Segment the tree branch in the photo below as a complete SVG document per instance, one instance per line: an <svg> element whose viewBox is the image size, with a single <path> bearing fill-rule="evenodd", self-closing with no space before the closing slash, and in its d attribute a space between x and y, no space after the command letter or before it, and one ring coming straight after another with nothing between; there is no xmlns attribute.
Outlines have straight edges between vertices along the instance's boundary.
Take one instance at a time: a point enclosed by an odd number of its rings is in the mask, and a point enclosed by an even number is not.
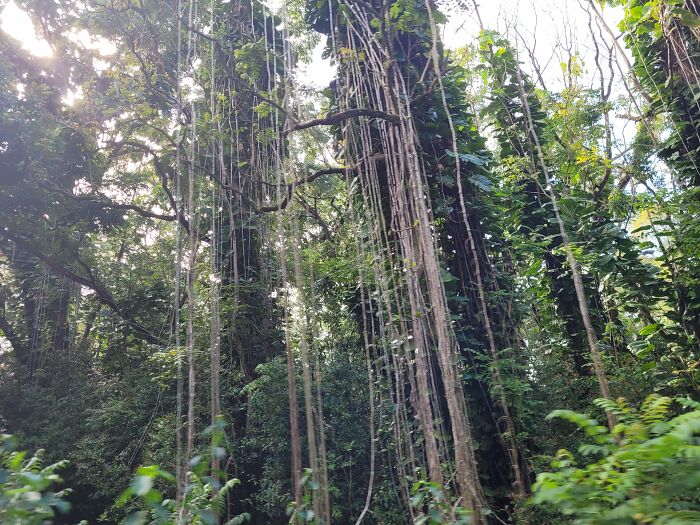
<svg viewBox="0 0 700 525"><path fill-rule="evenodd" d="M94 277L88 278L80 275L58 263L51 257L45 254L17 235L12 232L6 227L4 231L0 231L0 236L12 242L19 248L45 264L48 268L57 274L65 277L94 291L98 299L118 315L133 328L135 332L148 342L154 344L162 344L164 341L137 322L129 310L122 308L112 296L106 287Z"/></svg>
<svg viewBox="0 0 700 525"><path fill-rule="evenodd" d="M93 204L102 208L119 209L133 211L143 217L167 221L174 222L177 218L176 214L169 215L153 212L140 207L134 204L120 203L115 202L101 194L91 194L77 195L62 188L51 185L51 190L60 192L67 197L73 200L84 203Z"/></svg>
<svg viewBox="0 0 700 525"><path fill-rule="evenodd" d="M279 203L271 205L259 207L238 187L225 184L221 179L213 176L213 179L222 189L233 192L239 195L245 203L248 206L257 214L279 211L286 208L289 203L296 188L301 185L312 182L322 176L332 174L345 174L350 168L339 168L326 168L317 171L303 179L288 184L283 188L284 195L282 199Z"/></svg>
<svg viewBox="0 0 700 525"><path fill-rule="evenodd" d="M316 220L323 231L323 233L321 236L321 240L330 240L332 236L330 228L321 216L317 208L309 203L299 194L298 199L300 203L310 216Z"/></svg>
<svg viewBox="0 0 700 525"><path fill-rule="evenodd" d="M117 142L110 142L116 148L112 155L118 155L123 146L131 146L151 156L157 174L161 180L161 185L176 216L173 220L179 216L181 224L189 235L191 231L189 222L183 213L179 213L177 203L171 191L168 186L168 181L171 177L167 169L163 164L155 150L146 145L136 141L126 140Z"/></svg>
<svg viewBox="0 0 700 525"><path fill-rule="evenodd" d="M322 125L334 125L349 119L362 116L381 119L396 125L401 121L399 116L390 114L379 110L371 109L361 109L352 109L328 115L322 118L313 119L309 121L300 123L295 123L287 129L283 131L282 135L285 136L290 132L309 128Z"/></svg>
<svg viewBox="0 0 700 525"><path fill-rule="evenodd" d="M257 214L284 210L291 200L296 187L313 181L322 176L330 174L343 174L350 168L326 168L313 173L305 178L298 181L295 181L287 185L285 195L279 203L267 206L259 207L255 210Z"/></svg>

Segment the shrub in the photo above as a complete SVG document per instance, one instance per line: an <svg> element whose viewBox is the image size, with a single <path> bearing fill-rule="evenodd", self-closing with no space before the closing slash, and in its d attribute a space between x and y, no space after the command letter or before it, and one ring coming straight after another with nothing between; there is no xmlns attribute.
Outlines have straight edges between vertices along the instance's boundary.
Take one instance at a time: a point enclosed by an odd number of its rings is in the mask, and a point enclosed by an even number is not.
<svg viewBox="0 0 700 525"><path fill-rule="evenodd" d="M4 525L40 525L55 517L57 511L64 513L69 510L70 505L64 498L69 492L68 488L57 492L50 491L52 486L62 481L56 471L67 464L65 460L44 467L42 461L44 450L39 450L27 460L27 451L17 451L17 439L9 435L0 435L0 522Z"/></svg>
<svg viewBox="0 0 700 525"><path fill-rule="evenodd" d="M573 411L561 410L553 412L550 416L564 419L575 424L585 432L587 440L578 447L577 455L563 449L558 452L552 463L553 471L538 475L532 500L535 505L550 505L578 525L632 524L687 525L700 523L700 403L682 398L674 399L653 395L648 397L638 411L628 407L623 401L596 400L596 404L603 409L612 411L619 422L611 432L595 420Z"/></svg>

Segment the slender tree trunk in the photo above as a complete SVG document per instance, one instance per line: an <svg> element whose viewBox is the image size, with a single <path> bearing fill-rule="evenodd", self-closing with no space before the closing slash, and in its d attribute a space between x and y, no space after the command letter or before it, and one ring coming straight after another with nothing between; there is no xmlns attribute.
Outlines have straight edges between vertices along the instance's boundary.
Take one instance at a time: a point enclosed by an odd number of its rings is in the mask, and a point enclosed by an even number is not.
<svg viewBox="0 0 700 525"><path fill-rule="evenodd" d="M180 305L182 269L182 212L183 208L181 182L181 154L179 146L175 154L175 174L174 172L176 191L176 235L175 276L173 306L173 329L175 342L176 360L176 441L176 499L181 509L184 495L183 448L182 425L182 415L184 388L183 369L180 327ZM181 78L182 46L182 0L177 0L177 71L176 75L177 87L176 101L177 107L177 120L179 123L182 113ZM176 139L177 144L181 143L182 135L180 127L177 128Z"/></svg>
<svg viewBox="0 0 700 525"><path fill-rule="evenodd" d="M367 493L363 508L354 525L360 525L369 510L372 498L375 473L376 442L375 433L374 380L373 376L371 355L369 337L369 329L367 325L367 313L364 281L361 268L360 273L360 282L359 284L361 296L362 322L362 334L366 355L366 361L368 380L370 418L369 416L370 444L370 470Z"/></svg>
<svg viewBox="0 0 700 525"><path fill-rule="evenodd" d="M598 381L601 396L606 399L612 399L604 364L598 348L598 340L591 320L584 286L580 268L571 247L569 237L559 211L558 202L540 143L539 138L535 130L526 94L524 88L520 66L516 59L516 75L521 101L523 105L527 127L535 147L536 156L542 170L547 185L546 189L550 198L568 263L570 267L582 320L584 326L595 373ZM607 410L608 425L611 431L616 423L615 415Z"/></svg>
<svg viewBox="0 0 700 525"><path fill-rule="evenodd" d="M189 234L189 248L187 278L187 299L188 313L186 333L187 339L188 377L187 431L185 459L188 461L192 458L194 448L195 418L196 376L195 347L195 328L194 324L196 293L195 292L195 283L196 273L195 269L197 245L194 231ZM193 184L192 180L194 172L190 171L190 191L193 191ZM194 219L189 222L194 225ZM191 212L190 217L192 218L194 214ZM193 210L192 206L188 209Z"/></svg>
<svg viewBox="0 0 700 525"><path fill-rule="evenodd" d="M312 480L316 487L321 487L316 432L314 418L314 405L312 387L311 367L309 359L306 303L304 289L304 281L302 273L300 250L300 240L298 221L294 216L293 221L293 237L292 235L295 280L297 291L299 314L298 324L299 330L299 346L301 357L305 415L307 435L307 443ZM321 501L318 488L312 492L312 505L315 516L323 517L321 510Z"/></svg>
<svg viewBox="0 0 700 525"><path fill-rule="evenodd" d="M220 310L220 287L219 277L220 273L218 261L218 231L216 225L216 213L212 213L212 235L211 252L210 256L211 260L210 271L211 271L210 300L210 394L211 423L215 436L218 431L216 427L218 419L221 414L220 397L220 361L221 333ZM218 455L212 452L211 465L214 477L218 477L219 461ZM218 206L217 192L212 190L212 210L216 210Z"/></svg>

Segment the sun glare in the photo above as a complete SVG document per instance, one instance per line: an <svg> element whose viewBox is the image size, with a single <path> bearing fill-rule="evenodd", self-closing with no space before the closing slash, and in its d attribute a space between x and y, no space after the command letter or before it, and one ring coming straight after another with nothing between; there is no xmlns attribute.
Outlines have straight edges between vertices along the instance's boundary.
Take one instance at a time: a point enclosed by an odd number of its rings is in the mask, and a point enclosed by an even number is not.
<svg viewBox="0 0 700 525"><path fill-rule="evenodd" d="M38 57L48 57L53 54L53 50L47 41L38 37L29 15L18 7L13 1L9 1L0 14L0 28L8 35L21 42L23 49Z"/></svg>

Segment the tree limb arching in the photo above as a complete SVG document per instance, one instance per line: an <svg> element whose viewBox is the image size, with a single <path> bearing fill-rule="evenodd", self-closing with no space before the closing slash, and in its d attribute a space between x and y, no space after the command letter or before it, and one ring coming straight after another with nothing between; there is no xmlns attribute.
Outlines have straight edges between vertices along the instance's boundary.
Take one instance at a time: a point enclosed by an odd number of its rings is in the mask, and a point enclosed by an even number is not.
<svg viewBox="0 0 700 525"><path fill-rule="evenodd" d="M173 178L161 161L156 151L151 147L138 141L128 140L110 143L116 148L110 155L116 157L124 146L130 146L139 150L152 157L155 170L161 181L162 187L175 214L180 216L180 222L185 230L190 234L190 226L189 222L182 213L178 213L178 209L177 204L171 191L168 186L168 180Z"/></svg>
<svg viewBox="0 0 700 525"><path fill-rule="evenodd" d="M241 194L240 190L236 188L225 187L225 189L229 189L242 195L252 207L257 214L284 210L289 203L296 187L312 182L322 176L332 174L345 174L356 170L356 166L349 167L330 167L319 170L300 180L288 184L285 195L279 203L275 205L260 207L255 207L248 197ZM385 161L384 153L377 153L365 158L365 160L371 160L375 162Z"/></svg>
<svg viewBox="0 0 700 525"><path fill-rule="evenodd" d="M256 213L260 214L275 211L279 211L286 208L290 201L297 186L309 183L324 175L333 174L343 174L347 172L348 168L342 168L328 168L322 169L298 181L291 182L287 185L285 194L279 203L277 204L266 206L256 208Z"/></svg>
<svg viewBox="0 0 700 525"><path fill-rule="evenodd" d="M298 181L291 182L282 188L283 196L280 202L276 204L258 207L239 187L226 184L217 177L212 178L222 189L233 192L240 196L247 206L249 206L254 213L259 215L265 213L280 211L286 208L290 201L296 188L301 185L312 182L322 176L332 174L343 174L353 168L346 168L339 167L335 168L325 168L317 171Z"/></svg>
<svg viewBox="0 0 700 525"><path fill-rule="evenodd" d="M104 195L99 193L83 194L75 194L60 187L46 185L53 191L57 191L66 197L78 202L97 206L104 209L116 209L132 211L145 218L149 218L171 222L177 220L177 214L166 214L150 211L135 204L115 202Z"/></svg>
<svg viewBox="0 0 700 525"><path fill-rule="evenodd" d="M143 339L152 344L162 344L165 342L161 338L152 333L135 320L132 314L126 309L121 307L108 290L97 278L93 276L87 277L80 275L58 263L53 258L37 249L17 235L5 228L4 231L0 231L0 237L10 241L30 255L43 263L51 270L57 274L67 278L94 291L99 301L108 307L126 322Z"/></svg>
<svg viewBox="0 0 700 525"><path fill-rule="evenodd" d="M150 211L133 204L122 203L118 203L108 200L98 200L84 199L87 201L98 205L103 208L118 209L133 211L145 218L149 218L171 222L177 220L177 215L168 215Z"/></svg>
<svg viewBox="0 0 700 525"><path fill-rule="evenodd" d="M331 125L338 124L348 119L365 116L364 117L376 118L384 120L395 125L401 122L400 116L387 113L383 111L367 108L360 109L351 109L336 113L330 114L325 117L313 119L302 123L295 123L281 133L283 137L293 131L301 130L322 125Z"/></svg>
<svg viewBox="0 0 700 525"><path fill-rule="evenodd" d="M167 216L159 217L151 217L158 218L162 220L177 220L178 215L180 223L189 236L193 233L193 227L185 216L179 209L173 194L168 185L168 180L175 178L163 164L155 150L147 145L136 141L124 140L125 141L114 142L111 144L115 145L115 150L112 155L118 155L123 146L130 146L140 150L152 157L156 173L161 180L161 185L176 216L171 219ZM202 241L210 242L211 240L206 234L195 232ZM141 213L142 209L128 207L125 209L131 209L144 216L149 216Z"/></svg>

